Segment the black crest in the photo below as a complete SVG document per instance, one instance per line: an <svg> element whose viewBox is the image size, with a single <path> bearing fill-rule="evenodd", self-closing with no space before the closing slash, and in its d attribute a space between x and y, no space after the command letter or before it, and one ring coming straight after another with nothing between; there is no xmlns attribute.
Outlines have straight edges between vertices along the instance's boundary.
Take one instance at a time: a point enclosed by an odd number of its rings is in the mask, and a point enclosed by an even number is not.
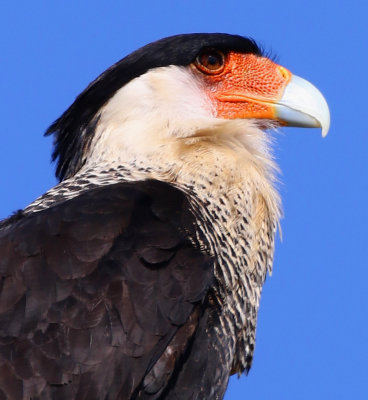
<svg viewBox="0 0 368 400"><path fill-rule="evenodd" d="M202 34L187 34L168 37L149 44L137 50L110 67L95 80L78 96L74 102L46 131L46 135L54 134L54 149L52 157L53 161L57 161L56 176L61 180L71 177L82 167L85 162L84 156L90 145L99 117L98 111L116 92L120 88L133 79L153 68L174 65L186 66L193 62L200 51L205 47L217 48L225 52L232 50L247 53L261 54L261 50L253 40L235 35L216 33L204 33Z"/></svg>

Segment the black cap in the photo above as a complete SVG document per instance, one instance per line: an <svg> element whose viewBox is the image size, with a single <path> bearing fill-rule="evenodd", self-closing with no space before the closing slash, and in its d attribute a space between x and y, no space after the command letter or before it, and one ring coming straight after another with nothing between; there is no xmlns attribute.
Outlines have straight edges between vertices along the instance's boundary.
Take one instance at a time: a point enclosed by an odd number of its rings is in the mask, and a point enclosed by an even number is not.
<svg viewBox="0 0 368 400"><path fill-rule="evenodd" d="M61 180L68 178L77 172L82 166L84 162L83 156L90 145L99 116L98 111L120 88L133 79L154 68L172 65L185 66L191 64L195 59L200 51L205 48L215 48L224 52L233 51L261 55L261 50L253 40L236 35L217 33L193 33L173 36L156 41L138 49L109 68L96 79L79 95L71 106L48 128L45 135L54 135L54 150L52 156L53 161L57 160L56 176Z"/></svg>

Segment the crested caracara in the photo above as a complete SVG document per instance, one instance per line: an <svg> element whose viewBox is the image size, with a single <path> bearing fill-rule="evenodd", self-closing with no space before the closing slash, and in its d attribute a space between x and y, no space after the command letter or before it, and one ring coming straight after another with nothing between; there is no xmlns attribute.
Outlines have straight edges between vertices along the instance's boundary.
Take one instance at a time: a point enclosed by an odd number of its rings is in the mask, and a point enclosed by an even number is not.
<svg viewBox="0 0 368 400"><path fill-rule="evenodd" d="M152 43L132 53L101 74L50 127L45 134L54 136L54 158L60 183L27 207L1 223L0 236L0 350L0 399L222 399L230 375L249 370L253 357L258 306L266 274L272 270L275 231L280 217L280 200L274 185L277 168L272 158L270 130L279 126L321 127L323 136L329 129L329 112L325 100L315 87L267 58L253 40L228 34L190 34L171 37Z"/></svg>

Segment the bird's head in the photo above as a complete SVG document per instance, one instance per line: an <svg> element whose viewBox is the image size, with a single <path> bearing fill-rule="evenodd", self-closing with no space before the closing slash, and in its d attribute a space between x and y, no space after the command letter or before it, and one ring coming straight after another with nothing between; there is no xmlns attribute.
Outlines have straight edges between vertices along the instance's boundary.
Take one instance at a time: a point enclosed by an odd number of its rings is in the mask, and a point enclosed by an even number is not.
<svg viewBox="0 0 368 400"><path fill-rule="evenodd" d="M55 134L55 149L52 157L58 161L57 175L61 180L73 176L92 158L98 161L108 158L124 157L127 152L153 152L171 141L207 135L209 131L217 132L223 121L246 121L242 128L282 126L321 127L323 137L327 134L329 127L329 112L327 104L320 92L311 84L263 55L261 50L252 40L238 36L225 34L188 34L166 38L150 44L134 52L114 65L103 73L83 91L65 113L48 129L47 134Z"/></svg>

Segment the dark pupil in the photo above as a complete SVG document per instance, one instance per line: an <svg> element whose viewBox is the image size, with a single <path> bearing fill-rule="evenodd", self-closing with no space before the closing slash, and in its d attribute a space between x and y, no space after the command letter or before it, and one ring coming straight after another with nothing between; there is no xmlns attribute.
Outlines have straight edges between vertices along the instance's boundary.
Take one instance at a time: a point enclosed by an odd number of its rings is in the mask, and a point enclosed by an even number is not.
<svg viewBox="0 0 368 400"><path fill-rule="evenodd" d="M203 58L203 64L209 68L212 69L219 68L217 67L221 66L221 58L216 54L205 54Z"/></svg>
<svg viewBox="0 0 368 400"><path fill-rule="evenodd" d="M219 61L218 57L217 57L213 55L209 55L208 60L208 62L211 66L215 65L219 63Z"/></svg>

